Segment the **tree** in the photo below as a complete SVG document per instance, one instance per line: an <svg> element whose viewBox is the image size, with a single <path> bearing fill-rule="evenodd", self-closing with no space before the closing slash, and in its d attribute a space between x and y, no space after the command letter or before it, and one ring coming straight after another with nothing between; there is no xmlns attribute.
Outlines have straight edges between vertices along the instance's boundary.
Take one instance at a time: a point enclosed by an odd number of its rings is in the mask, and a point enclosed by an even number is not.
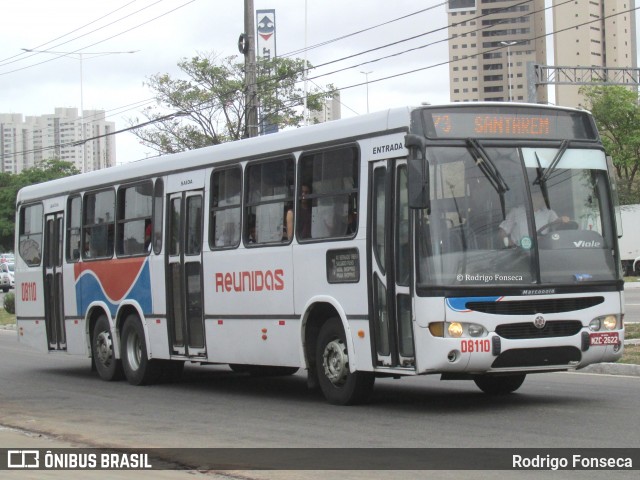
<svg viewBox="0 0 640 480"><path fill-rule="evenodd" d="M0 248L5 251L13 249L15 232L16 202L18 191L23 187L59 178L63 178L80 173L78 169L71 163L55 159L48 160L35 167L23 170L20 174L0 173Z"/></svg>
<svg viewBox="0 0 640 480"><path fill-rule="evenodd" d="M143 113L147 122L153 122L150 127L132 130L142 143L160 153L172 153L237 140L245 135L246 110L244 88L244 62L239 62L237 56L221 57L212 52L179 61L178 66L188 79L174 79L168 74L159 74L149 77L146 85L154 91L157 105L147 108ZM263 112L268 112L269 123L274 124L281 128L300 125L303 120L302 104L305 97L301 82L304 69L304 59L275 58L269 61L261 62L258 69L257 84L258 95ZM323 99L332 97L335 92L331 85L323 91L317 88L312 89L307 96L308 110L321 110ZM129 119L130 127L142 123L139 118ZM178 112L167 115L167 111Z"/></svg>
<svg viewBox="0 0 640 480"><path fill-rule="evenodd" d="M620 199L621 204L640 203L640 191L637 176L640 165L640 108L638 104L638 93L622 86L596 86L581 89L589 103L607 153L612 156L618 182Z"/></svg>

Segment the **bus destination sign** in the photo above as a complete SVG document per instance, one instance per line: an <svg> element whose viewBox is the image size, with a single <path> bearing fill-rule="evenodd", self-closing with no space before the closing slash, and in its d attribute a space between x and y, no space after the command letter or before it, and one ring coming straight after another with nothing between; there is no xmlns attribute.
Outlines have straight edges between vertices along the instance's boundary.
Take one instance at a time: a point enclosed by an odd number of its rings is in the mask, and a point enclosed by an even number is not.
<svg viewBox="0 0 640 480"><path fill-rule="evenodd" d="M548 112L538 108L519 109L487 108L472 107L468 109L462 108L450 108L444 111L424 109L427 136L431 138L480 138L557 139L597 139L587 114L582 112L559 111L555 110Z"/></svg>

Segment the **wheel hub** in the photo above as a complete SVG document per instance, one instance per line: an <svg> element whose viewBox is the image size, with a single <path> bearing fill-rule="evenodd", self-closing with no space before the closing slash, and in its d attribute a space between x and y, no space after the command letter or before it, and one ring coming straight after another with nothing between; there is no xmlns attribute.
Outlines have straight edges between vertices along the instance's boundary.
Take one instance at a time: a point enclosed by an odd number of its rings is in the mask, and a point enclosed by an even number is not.
<svg viewBox="0 0 640 480"><path fill-rule="evenodd" d="M97 336L96 343L96 348L97 358L100 363L104 365L109 365L113 356L113 344L109 332L102 332Z"/></svg>
<svg viewBox="0 0 640 480"><path fill-rule="evenodd" d="M137 334L131 333L127 339L126 349L128 362L130 366L133 370L139 370L142 356L142 349L140 340Z"/></svg>
<svg viewBox="0 0 640 480"><path fill-rule="evenodd" d="M339 338L328 343L325 348L323 354L323 364L325 375L332 384L339 386L345 383L349 370L349 359L345 345Z"/></svg>

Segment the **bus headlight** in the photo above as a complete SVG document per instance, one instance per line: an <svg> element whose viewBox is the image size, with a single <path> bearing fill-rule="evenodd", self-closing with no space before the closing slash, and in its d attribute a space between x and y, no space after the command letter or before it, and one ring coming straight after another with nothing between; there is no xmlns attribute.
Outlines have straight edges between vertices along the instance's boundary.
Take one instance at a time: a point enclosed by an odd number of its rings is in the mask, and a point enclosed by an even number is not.
<svg viewBox="0 0 640 480"><path fill-rule="evenodd" d="M617 320L616 316L612 315L608 315L603 319L602 323L607 330L612 330L616 329L617 325Z"/></svg>
<svg viewBox="0 0 640 480"><path fill-rule="evenodd" d="M468 332L469 336L474 337L479 337L483 335L485 331L483 326L476 324L469 324L468 327Z"/></svg>
<svg viewBox="0 0 640 480"><path fill-rule="evenodd" d="M448 324L447 332L450 337L457 338L461 337L463 334L463 328L461 324L457 322L453 322Z"/></svg>
<svg viewBox="0 0 640 480"><path fill-rule="evenodd" d="M462 337L479 337L487 335L486 329L481 325L472 323L454 322L431 322L428 327L432 336L437 337L459 338Z"/></svg>
<svg viewBox="0 0 640 480"><path fill-rule="evenodd" d="M589 327L591 331L598 331L602 329L611 330L615 330L618 326L618 317L612 314L598 317L594 319L590 322Z"/></svg>

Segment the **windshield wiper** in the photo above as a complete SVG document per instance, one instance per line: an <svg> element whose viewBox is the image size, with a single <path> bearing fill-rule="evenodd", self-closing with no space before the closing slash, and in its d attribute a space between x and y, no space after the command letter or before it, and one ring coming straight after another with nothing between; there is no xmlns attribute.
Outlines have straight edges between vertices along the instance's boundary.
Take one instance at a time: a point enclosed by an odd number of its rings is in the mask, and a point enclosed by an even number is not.
<svg viewBox="0 0 640 480"><path fill-rule="evenodd" d="M489 182L499 195L502 209L503 218L506 218L505 202L504 195L509 189L508 186L495 165L486 152L484 148L477 139L469 138L466 141L467 149L471 152L478 167L485 176Z"/></svg>
<svg viewBox="0 0 640 480"><path fill-rule="evenodd" d="M563 140L560 147L558 151L554 157L550 165L545 170L541 165L537 152L535 152L535 156L539 167L539 172L538 177L534 182L534 184L538 184L542 186L546 186L546 183L550 177L557 167L558 164L562 158L567 149L569 145L569 140Z"/></svg>

